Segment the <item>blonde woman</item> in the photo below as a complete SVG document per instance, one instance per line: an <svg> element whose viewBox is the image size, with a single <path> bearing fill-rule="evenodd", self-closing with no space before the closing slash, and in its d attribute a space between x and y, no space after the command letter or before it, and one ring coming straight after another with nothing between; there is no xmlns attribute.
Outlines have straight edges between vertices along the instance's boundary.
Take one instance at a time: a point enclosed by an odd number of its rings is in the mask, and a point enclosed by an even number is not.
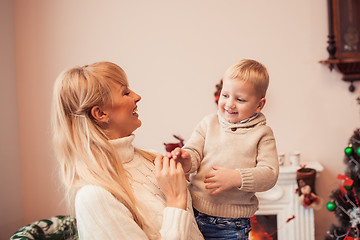
<svg viewBox="0 0 360 240"><path fill-rule="evenodd" d="M54 89L53 111L52 116L54 135L54 144L58 159L61 165L64 181L67 188L70 205L75 207L79 239L203 239L193 216L191 201L187 188L183 170L180 164L171 159L135 148L132 143L134 139L133 131L142 125L136 109L141 97L129 88L126 75L122 68L113 63L107 62L99 62L94 64L73 68L63 72L56 81Z"/></svg>

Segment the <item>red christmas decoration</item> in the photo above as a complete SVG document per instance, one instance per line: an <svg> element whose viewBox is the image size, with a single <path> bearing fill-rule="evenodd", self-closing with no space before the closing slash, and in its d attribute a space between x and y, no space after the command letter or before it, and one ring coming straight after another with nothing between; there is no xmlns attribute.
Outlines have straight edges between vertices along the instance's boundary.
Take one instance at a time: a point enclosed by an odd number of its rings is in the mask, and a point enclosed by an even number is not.
<svg viewBox="0 0 360 240"><path fill-rule="evenodd" d="M345 175L338 174L337 179L342 180L344 180L343 183L340 187L340 191L343 195L347 192L346 188L348 188L352 186L353 184L353 180L349 178Z"/></svg>
<svg viewBox="0 0 360 240"><path fill-rule="evenodd" d="M222 78L218 84L216 84L216 90L214 94L215 98L215 102L217 105L220 97L220 96L222 88L223 83Z"/></svg>
<svg viewBox="0 0 360 240"><path fill-rule="evenodd" d="M169 152L170 152L176 148L178 147L182 148L184 145L184 139L181 138L181 137L174 135L172 136L178 140L180 141L177 143L164 143L166 151Z"/></svg>

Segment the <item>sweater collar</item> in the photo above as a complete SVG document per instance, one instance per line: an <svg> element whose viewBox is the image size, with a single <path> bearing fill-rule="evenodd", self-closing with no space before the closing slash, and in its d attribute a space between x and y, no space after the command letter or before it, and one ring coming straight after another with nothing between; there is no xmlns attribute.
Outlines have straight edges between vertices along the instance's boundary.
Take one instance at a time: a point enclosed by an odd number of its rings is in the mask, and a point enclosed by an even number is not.
<svg viewBox="0 0 360 240"><path fill-rule="evenodd" d="M218 115L219 122L221 126L222 127L226 129L231 129L233 132L234 130L232 129L242 128L248 128L256 125L260 123L265 124L266 124L266 120L264 115L262 113L258 113L249 118L236 123L230 123L223 118L218 111L217 115Z"/></svg>
<svg viewBox="0 0 360 240"><path fill-rule="evenodd" d="M134 148L133 143L135 136L136 135L132 134L131 135L126 137L110 140L109 141L114 147L118 152L122 163L127 163L131 161L134 157Z"/></svg>

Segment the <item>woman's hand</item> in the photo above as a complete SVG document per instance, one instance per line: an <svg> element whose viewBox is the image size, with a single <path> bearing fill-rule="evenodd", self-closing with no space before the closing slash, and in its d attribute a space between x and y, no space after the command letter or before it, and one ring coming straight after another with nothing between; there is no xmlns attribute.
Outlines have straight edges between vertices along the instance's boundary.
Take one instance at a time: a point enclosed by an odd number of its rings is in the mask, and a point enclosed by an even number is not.
<svg viewBox="0 0 360 240"><path fill-rule="evenodd" d="M206 183L205 187L206 189L210 189L212 190L211 194L217 194L223 191L230 189L234 187L241 187L242 185L242 181L240 173L237 170L218 167L217 166L213 166L213 171L210 171L205 177L204 183Z"/></svg>
<svg viewBox="0 0 360 240"><path fill-rule="evenodd" d="M159 155L155 160L155 171L157 180L160 188L164 194L166 198L166 207L173 207L180 208L185 210L187 202L187 184L185 179L185 175L181 164L173 159Z"/></svg>

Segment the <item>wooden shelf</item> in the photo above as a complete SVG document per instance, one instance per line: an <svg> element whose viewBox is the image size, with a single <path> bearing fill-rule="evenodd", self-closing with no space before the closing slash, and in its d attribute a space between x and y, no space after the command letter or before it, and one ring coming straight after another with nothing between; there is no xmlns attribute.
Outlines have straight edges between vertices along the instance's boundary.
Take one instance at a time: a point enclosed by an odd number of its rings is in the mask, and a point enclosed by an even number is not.
<svg viewBox="0 0 360 240"><path fill-rule="evenodd" d="M334 66L335 65L339 71L343 74L343 80L348 81L355 81L360 80L360 59L329 59L327 60L323 60L319 63L328 64L331 71Z"/></svg>

